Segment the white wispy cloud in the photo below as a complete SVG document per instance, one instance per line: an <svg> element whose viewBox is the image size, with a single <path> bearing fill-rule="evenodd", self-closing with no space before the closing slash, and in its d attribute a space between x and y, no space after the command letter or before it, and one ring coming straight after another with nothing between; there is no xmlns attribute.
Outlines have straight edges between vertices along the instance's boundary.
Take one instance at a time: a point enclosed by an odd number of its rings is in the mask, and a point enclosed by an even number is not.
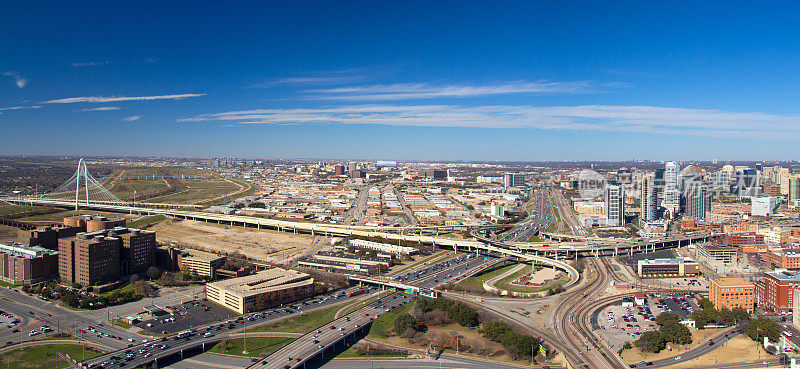
<svg viewBox="0 0 800 369"><path fill-rule="evenodd" d="M142 116L140 115L135 115L137 116L132 116L121 119L124 121L130 122L138 120L142 118Z"/></svg>
<svg viewBox="0 0 800 369"><path fill-rule="evenodd" d="M40 105L33 105L31 106L17 106L0 108L0 111L16 110L31 109L37 109L43 107Z"/></svg>
<svg viewBox="0 0 800 369"><path fill-rule="evenodd" d="M314 99L364 101L379 101L438 98L463 98L496 95L517 94L577 94L602 93L629 86L623 83L595 83L588 81L562 82L555 82L539 81L535 82L521 81L511 81L496 84L478 85L433 85L425 83L413 83L360 86L353 86L305 90Z"/></svg>
<svg viewBox="0 0 800 369"><path fill-rule="evenodd" d="M4 72L3 75L11 77L15 80L16 85L20 88L24 87L28 84L28 80L22 77L20 73L15 71L7 71L9 72Z"/></svg>
<svg viewBox="0 0 800 369"><path fill-rule="evenodd" d="M354 105L324 108L276 109L257 109L198 115L178 120L181 122L222 121L240 124L299 124L310 123L333 124L373 124L399 126L473 127L484 128L517 128L585 131L628 132L739 138L800 141L800 116L767 114L758 112L744 113L707 109L695 109L642 106L622 106L596 105L540 107L536 106L483 106L471 107L448 105Z"/></svg>
<svg viewBox="0 0 800 369"><path fill-rule="evenodd" d="M120 110L120 108L119 107L109 106L105 106L101 107L93 108L87 108L81 109L79 110L83 112L96 111L105 111Z"/></svg>
<svg viewBox="0 0 800 369"><path fill-rule="evenodd" d="M114 97L103 97L99 96L83 97L76 97L45 101L42 103L51 104L80 103L84 102L97 103L122 102L127 101L140 101L163 100L174 100L204 96L207 94L176 94L174 95L139 96L133 97L126 96Z"/></svg>
<svg viewBox="0 0 800 369"><path fill-rule="evenodd" d="M159 59L157 58L150 57L146 57L141 60L144 63L155 63L159 61Z"/></svg>
<svg viewBox="0 0 800 369"><path fill-rule="evenodd" d="M111 62L107 60L103 62L96 62L92 61L88 62L78 62L69 64L73 67L81 67L96 66L107 65L111 64Z"/></svg>

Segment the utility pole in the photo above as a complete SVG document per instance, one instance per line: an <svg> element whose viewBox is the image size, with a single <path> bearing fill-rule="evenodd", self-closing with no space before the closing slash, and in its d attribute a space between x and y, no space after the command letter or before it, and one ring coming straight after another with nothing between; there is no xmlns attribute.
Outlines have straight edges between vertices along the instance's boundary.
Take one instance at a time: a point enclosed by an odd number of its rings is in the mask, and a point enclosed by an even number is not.
<svg viewBox="0 0 800 369"><path fill-rule="evenodd" d="M246 355L247 353L248 355L246 344L246 331L247 319L246 317L243 321L244 329L244 349L242 353Z"/></svg>

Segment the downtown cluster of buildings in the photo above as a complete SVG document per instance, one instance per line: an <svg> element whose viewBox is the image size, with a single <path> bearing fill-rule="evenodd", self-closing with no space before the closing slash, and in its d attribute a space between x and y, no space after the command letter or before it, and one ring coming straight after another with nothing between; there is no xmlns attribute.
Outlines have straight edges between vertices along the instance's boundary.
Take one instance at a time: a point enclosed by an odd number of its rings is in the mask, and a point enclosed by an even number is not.
<svg viewBox="0 0 800 369"><path fill-rule="evenodd" d="M658 168L652 171L641 171L624 168L604 174L592 173L596 176L588 176L583 173L572 174L572 180L561 182L562 186L581 190L581 195L598 195L594 198L574 199L573 206L584 226L623 226L631 219L638 219L638 224L644 235L657 236L667 229L666 222L680 217L686 220L715 223L740 219L744 216L771 217L776 215L781 208L791 211L800 206L800 175L791 173L789 168L757 164L753 167L726 165L721 167L689 165L682 168L678 162L666 162L663 168Z"/></svg>

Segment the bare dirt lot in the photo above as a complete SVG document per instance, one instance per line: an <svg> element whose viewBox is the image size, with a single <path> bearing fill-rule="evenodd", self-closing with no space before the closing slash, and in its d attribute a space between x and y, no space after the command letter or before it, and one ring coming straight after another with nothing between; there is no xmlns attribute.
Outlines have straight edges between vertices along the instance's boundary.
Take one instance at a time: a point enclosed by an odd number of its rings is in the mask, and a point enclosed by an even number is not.
<svg viewBox="0 0 800 369"><path fill-rule="evenodd" d="M158 241L162 243L174 243L178 245L201 250L220 253L227 253L238 252L252 258L270 261L281 261L285 258L302 252L311 245L313 237L308 235L288 233L266 230L262 230L186 220L178 220L168 219L154 225L148 229L156 232Z"/></svg>
<svg viewBox="0 0 800 369"><path fill-rule="evenodd" d="M16 233L17 229L16 227L6 226L4 225L0 225L0 243L7 243L12 241L16 241L17 237Z"/></svg>

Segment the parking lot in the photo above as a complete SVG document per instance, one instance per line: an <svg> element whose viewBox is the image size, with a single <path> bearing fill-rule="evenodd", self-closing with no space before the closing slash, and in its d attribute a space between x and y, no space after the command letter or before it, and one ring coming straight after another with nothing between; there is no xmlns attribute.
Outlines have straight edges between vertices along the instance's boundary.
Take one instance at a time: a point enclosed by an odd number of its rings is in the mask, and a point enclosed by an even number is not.
<svg viewBox="0 0 800 369"><path fill-rule="evenodd" d="M20 323L19 319L8 313L1 310L0 311L0 330L13 328L19 323Z"/></svg>
<svg viewBox="0 0 800 369"><path fill-rule="evenodd" d="M597 322L605 340L613 349L620 349L625 342L632 342L638 339L642 333L657 329L655 318L663 312L677 313L682 321L698 308L693 294L656 294L654 295L647 295L646 305L640 306L625 307L619 302L601 309L597 317Z"/></svg>
<svg viewBox="0 0 800 369"><path fill-rule="evenodd" d="M136 323L135 325L149 332L160 334L170 334L190 329L197 326L225 320L238 316L235 312L210 302L203 300L196 300L165 308L163 311L154 314L154 318Z"/></svg>

